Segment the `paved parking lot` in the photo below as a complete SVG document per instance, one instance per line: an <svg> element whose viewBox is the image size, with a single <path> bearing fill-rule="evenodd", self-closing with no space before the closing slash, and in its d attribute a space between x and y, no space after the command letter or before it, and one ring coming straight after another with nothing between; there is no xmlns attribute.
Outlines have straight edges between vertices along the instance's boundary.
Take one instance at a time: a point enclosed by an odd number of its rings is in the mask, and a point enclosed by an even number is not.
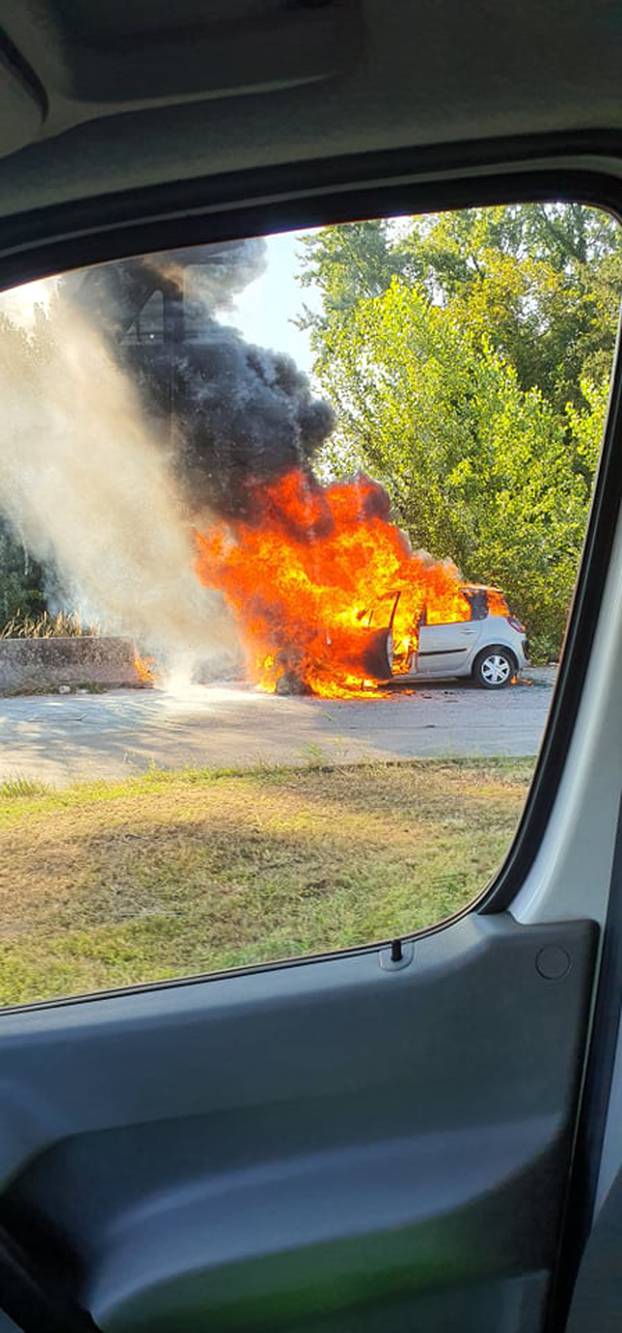
<svg viewBox="0 0 622 1333"><path fill-rule="evenodd" d="M393 693L390 697L331 701L313 698L287 698L264 695L244 685L228 683L192 687L175 695L161 690L117 690L105 694L57 695L0 699L0 781L21 775L60 784L76 779L126 776L155 765L167 768L210 765L234 766L325 758L328 762L439 756L536 755L552 695L551 672L498 693L450 685L421 686L415 691Z"/></svg>

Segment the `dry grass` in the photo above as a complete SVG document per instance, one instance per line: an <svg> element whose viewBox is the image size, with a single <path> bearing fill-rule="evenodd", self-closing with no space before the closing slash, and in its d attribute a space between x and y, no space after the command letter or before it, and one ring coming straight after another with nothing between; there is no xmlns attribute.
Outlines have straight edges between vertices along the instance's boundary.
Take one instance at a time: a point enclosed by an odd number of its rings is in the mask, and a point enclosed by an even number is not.
<svg viewBox="0 0 622 1333"><path fill-rule="evenodd" d="M100 627L85 625L78 614L60 612L53 616L46 612L37 617L19 613L10 618L0 629L0 638L45 638L95 636L100 634Z"/></svg>
<svg viewBox="0 0 622 1333"><path fill-rule="evenodd" d="M133 780L76 787L56 792L10 784L0 791L0 1003L15 1003L230 967L367 942L427 926L455 912L479 894L505 854L525 798L532 767L530 760L427 761L359 767L266 769L240 773L204 771L154 772Z"/></svg>

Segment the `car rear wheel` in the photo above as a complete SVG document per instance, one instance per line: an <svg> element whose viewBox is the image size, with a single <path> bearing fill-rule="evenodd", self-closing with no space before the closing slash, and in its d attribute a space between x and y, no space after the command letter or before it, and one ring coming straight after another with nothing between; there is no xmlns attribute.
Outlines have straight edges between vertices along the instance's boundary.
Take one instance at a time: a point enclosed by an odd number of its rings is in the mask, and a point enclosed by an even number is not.
<svg viewBox="0 0 622 1333"><path fill-rule="evenodd" d="M487 689L502 689L509 685L517 669L517 664L510 651L499 645L491 645L481 652L476 659L473 668L473 679L478 686Z"/></svg>

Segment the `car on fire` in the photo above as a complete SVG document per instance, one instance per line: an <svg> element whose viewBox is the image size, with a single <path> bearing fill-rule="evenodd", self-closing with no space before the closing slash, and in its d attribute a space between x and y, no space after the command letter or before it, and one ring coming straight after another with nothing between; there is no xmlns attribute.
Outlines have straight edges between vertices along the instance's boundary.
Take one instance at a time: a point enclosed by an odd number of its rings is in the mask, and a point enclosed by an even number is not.
<svg viewBox="0 0 622 1333"><path fill-rule="evenodd" d="M496 589L472 585L462 587L462 592L471 607L471 618L466 621L456 621L444 624L427 623L425 610L420 628L413 674L417 677L470 677L476 685L486 689L501 689L508 686L527 661L525 628L513 614L503 612L504 601Z"/></svg>
<svg viewBox="0 0 622 1333"><path fill-rule="evenodd" d="M504 597L497 588L471 584L462 586L461 591L471 609L470 618L443 623L433 621L424 608L419 625L418 640L405 672L393 672L393 679L403 681L445 678L470 678L479 687L490 690L506 688L527 663L527 644L525 627L508 609Z"/></svg>

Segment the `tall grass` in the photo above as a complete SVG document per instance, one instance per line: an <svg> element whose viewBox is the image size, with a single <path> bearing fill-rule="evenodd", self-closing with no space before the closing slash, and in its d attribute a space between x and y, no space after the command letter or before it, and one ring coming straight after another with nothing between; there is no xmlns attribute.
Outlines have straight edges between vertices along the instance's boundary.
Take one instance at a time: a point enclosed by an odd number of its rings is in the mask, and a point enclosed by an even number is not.
<svg viewBox="0 0 622 1333"><path fill-rule="evenodd" d="M0 800L17 798L42 796L47 794L52 790L47 783L24 776L17 775L0 782Z"/></svg>
<svg viewBox="0 0 622 1333"><path fill-rule="evenodd" d="M101 628L97 625L88 625L83 623L79 614L74 612L68 613L60 612L53 616L46 612L36 617L18 612L7 621L0 629L0 639L13 638L44 638L94 636L101 633Z"/></svg>

